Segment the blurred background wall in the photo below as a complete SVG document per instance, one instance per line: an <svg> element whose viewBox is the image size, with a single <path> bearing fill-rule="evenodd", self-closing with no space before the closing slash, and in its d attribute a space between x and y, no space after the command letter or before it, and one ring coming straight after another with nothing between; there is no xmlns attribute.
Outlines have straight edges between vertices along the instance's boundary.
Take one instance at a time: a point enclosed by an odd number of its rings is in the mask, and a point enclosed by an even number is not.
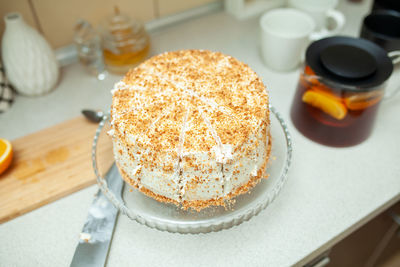
<svg viewBox="0 0 400 267"><path fill-rule="evenodd" d="M67 1L53 0L0 0L0 15L2 19L7 12L18 12L22 14L26 22L41 32L54 48L58 48L72 43L73 29L76 22L79 18L83 18L96 25L103 19L114 12L114 6L118 6L121 12L125 13L136 19L146 22L194 8L213 2L217 2L221 0L145 0L78 0L71 0ZM0 36L2 36L4 29L4 20L1 19L0 28Z"/></svg>

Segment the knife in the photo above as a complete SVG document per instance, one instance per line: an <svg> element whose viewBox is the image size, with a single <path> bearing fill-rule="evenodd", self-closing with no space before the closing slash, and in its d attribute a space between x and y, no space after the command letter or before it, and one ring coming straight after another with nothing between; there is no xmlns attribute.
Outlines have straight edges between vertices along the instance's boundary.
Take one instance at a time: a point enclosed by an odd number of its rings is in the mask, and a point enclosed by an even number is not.
<svg viewBox="0 0 400 267"><path fill-rule="evenodd" d="M99 189L89 209L89 212L80 237L79 243L76 249L70 267L94 266L105 266L106 261L118 213L118 209L109 201L100 189ZM120 180L118 169L114 162L105 177L109 189L122 201L121 195L124 183L121 178Z"/></svg>

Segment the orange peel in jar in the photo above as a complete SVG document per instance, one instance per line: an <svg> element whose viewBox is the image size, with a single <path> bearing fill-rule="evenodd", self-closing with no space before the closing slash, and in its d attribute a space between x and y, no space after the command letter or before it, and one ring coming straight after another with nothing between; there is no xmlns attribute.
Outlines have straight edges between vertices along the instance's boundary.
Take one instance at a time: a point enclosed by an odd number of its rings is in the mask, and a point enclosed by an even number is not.
<svg viewBox="0 0 400 267"><path fill-rule="evenodd" d="M318 93L322 94L339 102L342 102L342 98L339 96L333 93L329 88L330 87L322 86L312 86L310 89Z"/></svg>
<svg viewBox="0 0 400 267"><path fill-rule="evenodd" d="M316 75L312 69L308 66L307 65L304 69L304 74L299 77L303 80L313 85L320 86L318 85L322 85L321 84L317 78L316 79Z"/></svg>
<svg viewBox="0 0 400 267"><path fill-rule="evenodd" d="M383 96L383 91L379 90L381 91L376 91L359 93L355 93L349 96L345 97L344 101L348 109L353 110L362 110L379 103Z"/></svg>
<svg viewBox="0 0 400 267"><path fill-rule="evenodd" d="M347 114L347 109L345 105L335 99L335 98L327 96L326 94L321 93L311 90L309 90L304 93L302 97L302 101L314 107L319 109L330 116L338 120L340 120L344 119Z"/></svg>

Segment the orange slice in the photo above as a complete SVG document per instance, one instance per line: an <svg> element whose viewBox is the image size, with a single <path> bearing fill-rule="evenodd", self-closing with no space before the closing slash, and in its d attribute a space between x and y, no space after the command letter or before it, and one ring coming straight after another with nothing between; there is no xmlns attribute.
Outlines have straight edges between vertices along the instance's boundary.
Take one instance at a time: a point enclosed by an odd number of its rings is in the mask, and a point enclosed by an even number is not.
<svg viewBox="0 0 400 267"><path fill-rule="evenodd" d="M12 146L10 142L4 139L1 139L0 137L0 174L4 172L9 166L11 163L13 155Z"/></svg>
<svg viewBox="0 0 400 267"><path fill-rule="evenodd" d="M355 93L345 98L345 103L348 109L353 110L362 110L379 103L383 96L383 91L373 91L371 92L359 93Z"/></svg>
<svg viewBox="0 0 400 267"><path fill-rule="evenodd" d="M342 120L346 115L347 114L347 110L346 106L342 104L342 103L335 100L335 99L324 94L319 93L311 90L308 90L303 94L302 101L314 107L319 109L325 113L338 120Z"/></svg>
<svg viewBox="0 0 400 267"><path fill-rule="evenodd" d="M339 96L333 93L328 87L322 85L320 86L312 86L310 89L318 93L322 94L339 102L342 102L342 98Z"/></svg>

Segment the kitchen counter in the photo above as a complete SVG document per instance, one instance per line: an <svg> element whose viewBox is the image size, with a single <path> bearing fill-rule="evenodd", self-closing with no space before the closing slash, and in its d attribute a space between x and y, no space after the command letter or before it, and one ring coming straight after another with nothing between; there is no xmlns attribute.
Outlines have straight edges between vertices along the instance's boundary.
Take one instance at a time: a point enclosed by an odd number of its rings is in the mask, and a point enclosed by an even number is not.
<svg viewBox="0 0 400 267"><path fill-rule="evenodd" d="M349 148L332 148L319 145L302 136L294 127L289 117L290 106L299 75L299 69L286 73L272 72L261 63L258 47L258 22L256 18L243 21L237 21L223 12L219 12L184 22L152 33L153 54L165 51L189 48L217 50L236 57L251 66L263 79L270 93L272 103L280 112L287 122L293 138L294 147L293 162L287 183L273 204L251 220L228 230L198 235L184 235L158 231L129 220L125 215L119 217L109 255L108 266L284 266L301 265L323 252L382 211L400 199L400 143L398 139L400 128L400 95L395 99L386 102L381 106L373 134L365 143ZM0 225L0 266L69 266L90 204L97 189L95 185ZM81 65L73 64L62 69L62 77L56 90L45 96L34 98L18 97L11 110L0 116L0 137L13 139L77 116L82 108L108 109L111 101L110 88L121 77L111 75L103 82L86 75ZM363 1L360 5L347 2L341 2L339 9L345 13L348 22L342 34L357 36L361 19L369 11L370 1ZM397 75L388 86L400 82Z"/></svg>

